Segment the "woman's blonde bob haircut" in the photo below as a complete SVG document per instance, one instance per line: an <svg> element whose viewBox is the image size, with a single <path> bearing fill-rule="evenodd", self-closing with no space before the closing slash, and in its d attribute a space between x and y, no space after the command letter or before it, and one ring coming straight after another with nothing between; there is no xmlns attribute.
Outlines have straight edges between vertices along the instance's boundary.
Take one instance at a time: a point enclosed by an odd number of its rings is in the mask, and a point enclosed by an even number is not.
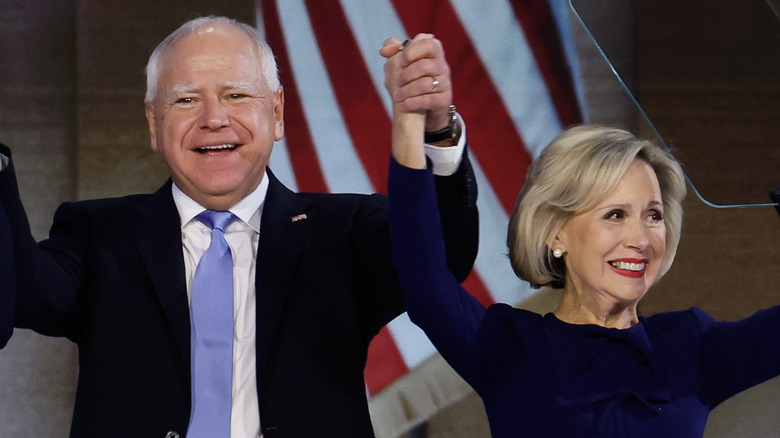
<svg viewBox="0 0 780 438"><path fill-rule="evenodd" d="M567 129L547 146L529 168L525 184L518 196L509 224L507 241L511 264L517 276L529 282L535 287L548 286L561 289L567 279L563 259L553 259L549 245L565 223L575 215L593 208L614 188L634 160L642 160L652 167L658 179L664 204L664 219L666 227L666 249L657 279L661 278L670 268L678 247L682 223L682 202L686 194L686 184L681 167L668 151L650 141L638 139L627 131L593 125L582 125Z"/></svg>

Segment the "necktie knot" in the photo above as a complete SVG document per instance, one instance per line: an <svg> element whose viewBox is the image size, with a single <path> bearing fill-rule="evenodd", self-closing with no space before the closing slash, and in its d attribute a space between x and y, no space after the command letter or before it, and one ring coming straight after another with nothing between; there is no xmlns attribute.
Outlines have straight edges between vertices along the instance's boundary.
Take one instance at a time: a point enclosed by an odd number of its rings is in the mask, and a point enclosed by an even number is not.
<svg viewBox="0 0 780 438"><path fill-rule="evenodd" d="M211 229L217 229L224 232L224 230L236 217L231 212L225 211L215 211L207 210L198 215L196 219L203 223Z"/></svg>

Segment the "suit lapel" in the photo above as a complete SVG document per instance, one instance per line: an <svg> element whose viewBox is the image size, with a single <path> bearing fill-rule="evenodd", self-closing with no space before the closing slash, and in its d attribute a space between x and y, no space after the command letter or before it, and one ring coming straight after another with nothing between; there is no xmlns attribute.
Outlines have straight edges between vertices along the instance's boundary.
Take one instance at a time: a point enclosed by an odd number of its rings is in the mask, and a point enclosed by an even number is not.
<svg viewBox="0 0 780 438"><path fill-rule="evenodd" d="M268 192L263 209L259 241L256 272L257 304L257 364L259 376L265 370L280 316L286 304L286 300L301 256L307 250L312 222L310 207L311 202L288 189L268 170L270 181Z"/></svg>
<svg viewBox="0 0 780 438"><path fill-rule="evenodd" d="M269 187L263 209L258 247L256 277L257 309L257 363L258 373L265 369L281 315L301 256L307 250L312 221L310 217L311 202L288 189L268 170ZM185 368L190 369L190 335L189 306L186 292L185 271L181 245L181 228L179 216L171 195L171 185L170 181L133 210L133 235L177 343Z"/></svg>
<svg viewBox="0 0 780 438"><path fill-rule="evenodd" d="M134 238L176 340L185 368L189 370L190 364L190 333L189 308L186 291L185 270L182 250L180 218L171 194L171 183L170 181L136 207L133 227Z"/></svg>

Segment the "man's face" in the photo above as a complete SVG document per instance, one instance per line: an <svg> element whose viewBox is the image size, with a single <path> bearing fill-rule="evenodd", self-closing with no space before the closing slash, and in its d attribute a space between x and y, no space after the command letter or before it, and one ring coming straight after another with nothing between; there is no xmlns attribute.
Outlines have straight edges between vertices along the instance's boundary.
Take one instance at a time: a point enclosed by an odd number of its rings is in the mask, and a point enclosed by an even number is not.
<svg viewBox="0 0 780 438"><path fill-rule="evenodd" d="M262 71L257 46L248 36L239 30L225 25L215 25L206 27L182 38L170 47L161 59L162 67L155 98L152 102L145 102L153 150L162 153L174 181L183 192L205 207L212 210L227 210L258 186L263 176L275 141L283 137L283 95L281 89L275 93L269 89Z"/></svg>

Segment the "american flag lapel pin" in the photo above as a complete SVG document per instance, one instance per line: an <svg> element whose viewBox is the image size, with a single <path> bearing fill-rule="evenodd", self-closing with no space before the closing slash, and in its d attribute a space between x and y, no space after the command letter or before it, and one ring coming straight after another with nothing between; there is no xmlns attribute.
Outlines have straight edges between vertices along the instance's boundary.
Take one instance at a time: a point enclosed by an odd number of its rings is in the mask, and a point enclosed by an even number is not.
<svg viewBox="0 0 780 438"><path fill-rule="evenodd" d="M307 215L305 214L301 214L291 217L291 222L294 223L303 220L307 219Z"/></svg>

